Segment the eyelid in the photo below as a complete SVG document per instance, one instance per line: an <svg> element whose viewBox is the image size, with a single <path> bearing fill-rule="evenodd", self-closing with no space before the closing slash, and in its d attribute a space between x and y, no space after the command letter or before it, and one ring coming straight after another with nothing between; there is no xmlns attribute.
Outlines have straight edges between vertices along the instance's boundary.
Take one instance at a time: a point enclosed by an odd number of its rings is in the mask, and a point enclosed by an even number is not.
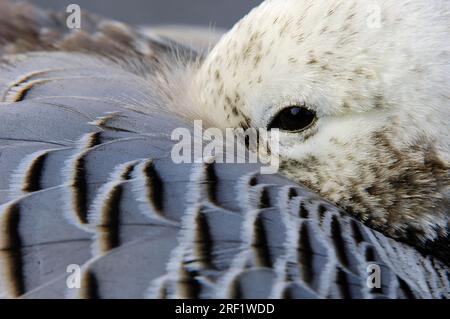
<svg viewBox="0 0 450 319"><path fill-rule="evenodd" d="M286 133L295 133L293 134L305 133L309 131L314 128L318 120L317 116L316 115L310 125L301 130L295 131L286 131Z"/></svg>

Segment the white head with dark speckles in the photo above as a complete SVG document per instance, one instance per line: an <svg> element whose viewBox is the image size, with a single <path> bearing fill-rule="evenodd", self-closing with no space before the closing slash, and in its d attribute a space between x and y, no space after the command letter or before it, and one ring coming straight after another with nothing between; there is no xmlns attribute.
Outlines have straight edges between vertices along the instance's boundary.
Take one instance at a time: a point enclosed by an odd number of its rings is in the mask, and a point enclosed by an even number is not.
<svg viewBox="0 0 450 319"><path fill-rule="evenodd" d="M447 235L449 202L445 198L449 188L450 118L450 1L441 0L382 0L378 1L336 0L267 0L238 23L214 48L201 66L194 83L198 105L208 111L209 119L219 127L277 127L281 129L282 173L308 186L330 200L356 214L363 220L396 238L425 240Z"/></svg>

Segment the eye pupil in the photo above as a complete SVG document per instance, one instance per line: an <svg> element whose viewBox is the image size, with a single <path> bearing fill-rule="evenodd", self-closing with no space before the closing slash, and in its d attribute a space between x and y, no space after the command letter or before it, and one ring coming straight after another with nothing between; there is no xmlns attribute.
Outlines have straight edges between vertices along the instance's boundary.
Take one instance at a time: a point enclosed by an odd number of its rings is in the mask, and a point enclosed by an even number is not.
<svg viewBox="0 0 450 319"><path fill-rule="evenodd" d="M268 129L279 129L285 131L301 131L306 129L313 124L316 118L316 113L308 108L301 106L293 106L286 108L278 113L269 125Z"/></svg>

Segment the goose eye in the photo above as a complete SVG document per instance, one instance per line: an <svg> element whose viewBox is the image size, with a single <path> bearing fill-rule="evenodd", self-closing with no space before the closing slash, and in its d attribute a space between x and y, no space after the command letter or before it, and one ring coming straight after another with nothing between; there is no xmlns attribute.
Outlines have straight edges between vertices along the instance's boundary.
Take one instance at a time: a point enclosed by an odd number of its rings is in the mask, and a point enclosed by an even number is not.
<svg viewBox="0 0 450 319"><path fill-rule="evenodd" d="M313 124L316 119L316 113L308 108L301 106L292 106L282 110L274 117L269 126L267 130L275 129L279 129L284 131L295 132L299 132L304 130L308 128Z"/></svg>

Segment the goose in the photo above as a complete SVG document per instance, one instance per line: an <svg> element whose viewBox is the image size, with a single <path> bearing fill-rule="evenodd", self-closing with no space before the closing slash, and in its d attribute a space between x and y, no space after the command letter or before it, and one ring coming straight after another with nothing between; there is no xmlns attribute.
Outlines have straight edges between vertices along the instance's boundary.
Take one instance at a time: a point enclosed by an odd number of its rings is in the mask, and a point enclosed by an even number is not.
<svg viewBox="0 0 450 319"><path fill-rule="evenodd" d="M450 280L448 233L450 198L449 168L450 70L450 1L384 0L371 2L330 0L266 0L224 34L195 29L195 40L190 29L169 30L135 27L84 12L80 31L67 28L65 12L48 12L29 4L0 0L0 298L365 298L448 298ZM279 134L279 171L274 174L261 174L262 163L199 161L175 163L171 155L176 143L172 132L181 128L194 133L194 120L201 120L206 130L265 128L269 136ZM377 272L383 274L378 285L371 281ZM266 155L274 151L267 145Z"/></svg>

